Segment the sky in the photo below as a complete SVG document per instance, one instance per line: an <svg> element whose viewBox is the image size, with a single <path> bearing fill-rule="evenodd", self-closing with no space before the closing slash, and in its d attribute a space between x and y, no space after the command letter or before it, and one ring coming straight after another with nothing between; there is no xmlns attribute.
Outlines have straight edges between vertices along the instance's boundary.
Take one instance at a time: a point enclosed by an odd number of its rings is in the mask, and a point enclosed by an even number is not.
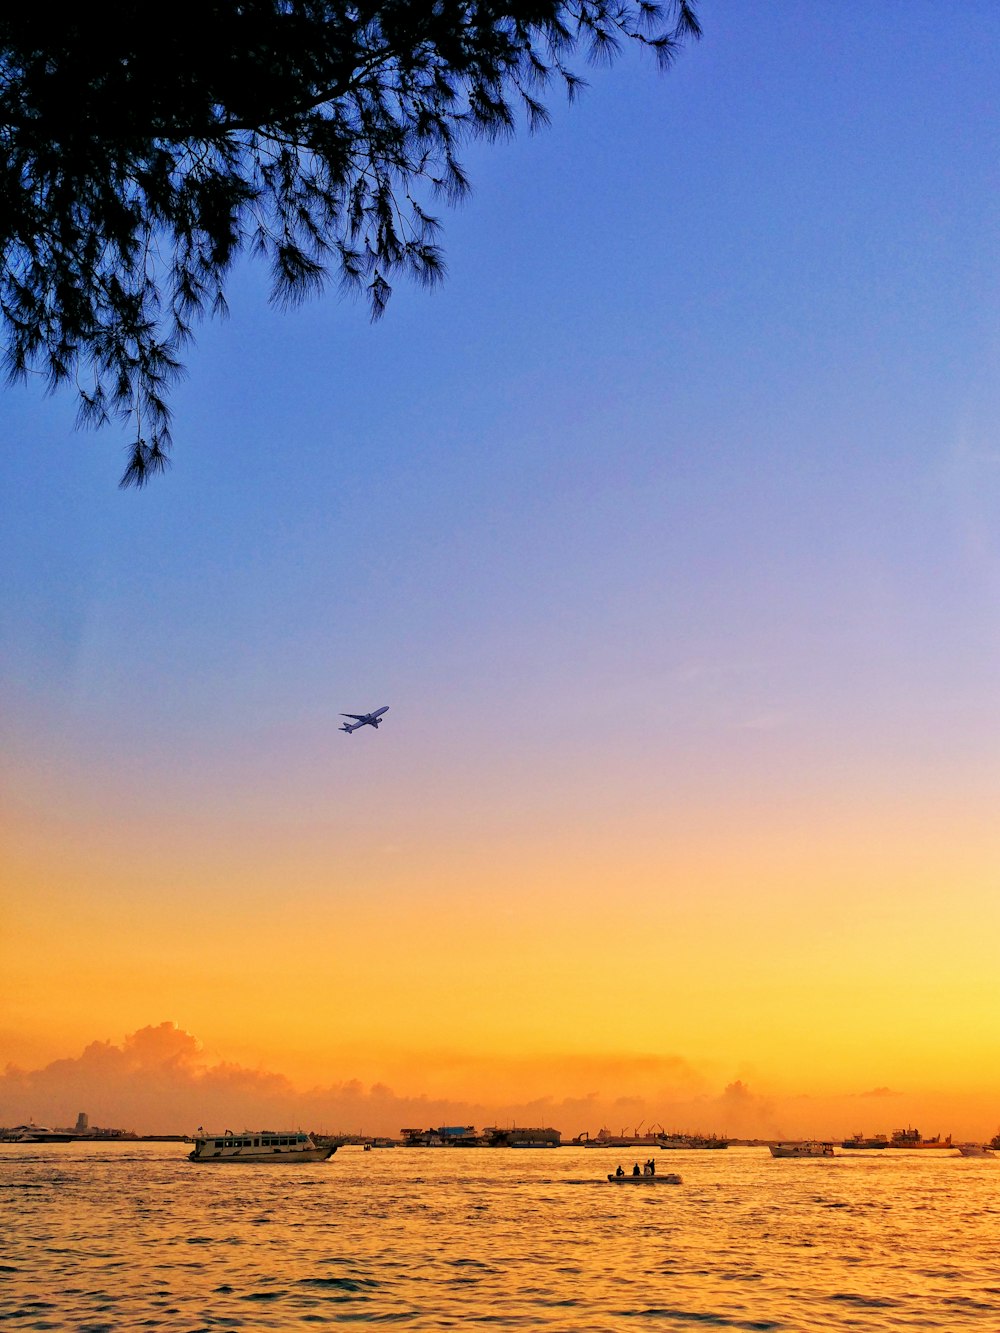
<svg viewBox="0 0 1000 1333"><path fill-rule="evenodd" d="M333 291L290 312L268 306L266 274L248 263L233 275L230 320L202 326L175 394L174 466L141 493L118 491L126 436L75 431L73 398L30 387L2 391L0 716L0 1123L91 1121L164 1132L243 1117L394 1134L403 1124L549 1122L568 1134L642 1123L744 1134L886 1132L906 1124L982 1139L1000 1125L1000 822L1000 375L997 50L1000 10L984 0L948 12L927 0L862 8L703 0L704 35L665 76L630 50L570 108L553 92L548 130L464 151L474 196L443 216L448 280L434 293L399 282L381 323ZM340 713L390 706L379 732L339 733Z"/></svg>

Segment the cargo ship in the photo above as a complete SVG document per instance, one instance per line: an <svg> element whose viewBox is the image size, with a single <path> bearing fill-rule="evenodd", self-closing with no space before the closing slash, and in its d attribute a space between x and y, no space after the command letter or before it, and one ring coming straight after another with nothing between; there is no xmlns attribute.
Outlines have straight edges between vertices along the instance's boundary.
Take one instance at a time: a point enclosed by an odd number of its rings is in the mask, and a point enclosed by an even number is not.
<svg viewBox="0 0 1000 1333"><path fill-rule="evenodd" d="M944 1138L939 1134L931 1138L924 1138L917 1129L908 1127L904 1130L897 1130L893 1132L889 1146L893 1148L908 1149L950 1149L954 1146L950 1134Z"/></svg>
<svg viewBox="0 0 1000 1333"><path fill-rule="evenodd" d="M636 1131L630 1135L623 1129L619 1135L612 1134L606 1127L602 1127L594 1138L580 1136L574 1142L585 1148L632 1147L656 1147L663 1137L663 1130L651 1130L641 1134Z"/></svg>
<svg viewBox="0 0 1000 1333"><path fill-rule="evenodd" d="M699 1150L726 1149L729 1145L728 1140L714 1135L708 1136L688 1134L671 1134L658 1137L657 1144L659 1148L669 1150Z"/></svg>

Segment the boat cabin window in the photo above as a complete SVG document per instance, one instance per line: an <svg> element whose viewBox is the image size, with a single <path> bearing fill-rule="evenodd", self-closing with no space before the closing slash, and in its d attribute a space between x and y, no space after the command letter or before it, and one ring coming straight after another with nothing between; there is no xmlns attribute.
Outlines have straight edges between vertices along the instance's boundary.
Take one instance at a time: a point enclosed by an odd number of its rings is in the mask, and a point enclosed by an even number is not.
<svg viewBox="0 0 1000 1333"><path fill-rule="evenodd" d="M214 1148L223 1148L223 1140L214 1140Z"/></svg>

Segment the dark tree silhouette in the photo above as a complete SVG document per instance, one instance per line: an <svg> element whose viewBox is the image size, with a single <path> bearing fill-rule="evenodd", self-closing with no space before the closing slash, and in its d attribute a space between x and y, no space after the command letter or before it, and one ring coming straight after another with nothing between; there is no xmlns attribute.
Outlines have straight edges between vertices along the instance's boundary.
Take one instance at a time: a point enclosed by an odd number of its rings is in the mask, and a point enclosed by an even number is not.
<svg viewBox="0 0 1000 1333"><path fill-rule="evenodd" d="M181 0L163 8L128 0L106 0L53 13L47 5L9 5L0 20L0 303L10 380L42 374L50 388L76 381L82 423L134 422L135 437L121 485L142 485L165 466L171 438L167 389L180 370L179 354L199 316L225 312L224 281L236 255L245 248L270 262L274 301L294 303L332 278L367 295L373 319L382 315L397 273L431 285L443 275L437 220L427 211L427 196L460 199L470 187L456 154L464 138L510 134L522 113L531 129L545 124L544 90L555 81L572 97L582 83L566 64L577 52L598 61L611 59L628 39L644 45L668 66L684 39L700 35L693 0L356 0Z"/></svg>

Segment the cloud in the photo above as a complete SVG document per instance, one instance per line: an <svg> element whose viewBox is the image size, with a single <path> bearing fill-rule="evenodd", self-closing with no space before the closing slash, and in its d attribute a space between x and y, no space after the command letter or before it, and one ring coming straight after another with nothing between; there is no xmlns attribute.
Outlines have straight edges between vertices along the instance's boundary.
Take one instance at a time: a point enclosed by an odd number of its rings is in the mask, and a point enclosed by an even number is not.
<svg viewBox="0 0 1000 1333"><path fill-rule="evenodd" d="M80 1109L88 1112L92 1124L154 1132L178 1132L205 1120L197 1114L199 1106L221 1111L237 1108L240 1101L270 1103L275 1111L280 1103L295 1096L293 1087L285 1077L228 1064L206 1065L197 1039L167 1021L129 1034L120 1047L109 1041L93 1041L79 1057L56 1060L38 1071L25 1071L9 1066L0 1080L0 1118L6 1123L32 1118L39 1123L68 1123Z"/></svg>
<svg viewBox="0 0 1000 1333"><path fill-rule="evenodd" d="M776 1110L771 1099L754 1094L747 1084L738 1079L727 1085L718 1101L726 1134L733 1137L753 1137L778 1136L781 1132L776 1117Z"/></svg>
<svg viewBox="0 0 1000 1333"><path fill-rule="evenodd" d="M0 1078L0 1123L15 1124L29 1119L52 1125L72 1124L79 1110L86 1111L92 1124L151 1133L189 1131L199 1125L238 1128L251 1125L300 1126L331 1132L398 1133L402 1126L428 1126L442 1123L552 1125L569 1137L607 1125L615 1130L666 1121L678 1128L693 1115L699 1124L710 1124L721 1109L710 1102L702 1075L688 1062L676 1056L570 1055L544 1059L445 1060L442 1068L427 1072L441 1086L454 1079L467 1089L490 1089L488 1097L399 1092L382 1081L366 1086L354 1077L302 1090L281 1073L208 1058L195 1036L167 1021L129 1033L121 1043L93 1040L77 1057L60 1059L31 1072L10 1066ZM561 1087L563 1096L546 1090Z"/></svg>
<svg viewBox="0 0 1000 1333"><path fill-rule="evenodd" d="M677 1056L570 1055L550 1058L485 1058L424 1067L426 1078L446 1088L459 1071L465 1096L397 1090L381 1080L368 1085L351 1076L303 1090L281 1073L208 1057L196 1037L168 1021L131 1032L118 1044L106 1039L89 1043L78 1057L60 1059L31 1072L11 1066L0 1076L0 1123L72 1124L79 1110L88 1112L91 1124L149 1133L182 1133L203 1125L211 1129L262 1127L397 1135L403 1126L425 1127L442 1124L553 1126L567 1139L605 1127L615 1133L640 1127L719 1134L742 1138L830 1136L852 1132L860 1097L882 1101L903 1095L881 1085L862 1093L773 1097L737 1077L718 1091L693 1065ZM942 1107L927 1098L908 1103L907 1114L940 1119Z"/></svg>

